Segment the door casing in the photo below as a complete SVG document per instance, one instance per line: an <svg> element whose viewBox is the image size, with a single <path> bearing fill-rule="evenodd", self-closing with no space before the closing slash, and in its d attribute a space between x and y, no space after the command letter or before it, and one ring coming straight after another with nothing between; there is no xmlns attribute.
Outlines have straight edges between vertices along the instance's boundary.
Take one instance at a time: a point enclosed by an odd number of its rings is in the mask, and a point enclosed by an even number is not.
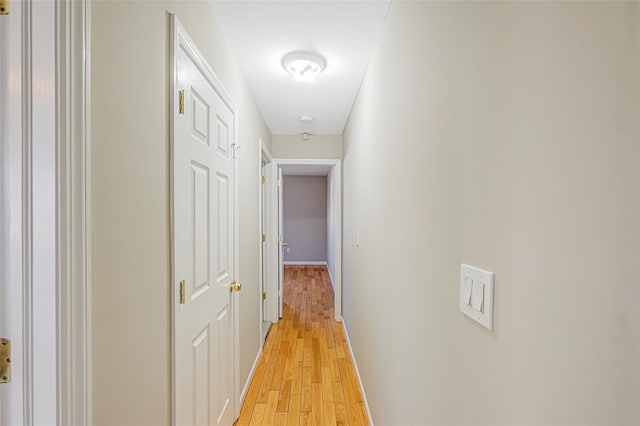
<svg viewBox="0 0 640 426"><path fill-rule="evenodd" d="M335 321L342 322L342 161L338 159L282 159L274 158L272 162L275 171L273 175L277 176L277 170L284 165L297 165L302 166L309 165L330 167L330 186L331 197L330 201L331 205L330 214L334 224L334 232L331 238L333 238L334 254L333 258L334 270L330 278L334 287L334 303ZM268 227L278 230L278 221L279 207L277 201L277 182L267 189L274 193L275 202L267 206L271 211ZM272 265L276 268L278 267L278 257L279 245L276 239L276 244L267 246L271 253L266 256ZM276 301L274 309L277 311L281 301ZM273 275L279 280L279 275L277 272ZM277 283L276 287L281 287L281 283Z"/></svg>

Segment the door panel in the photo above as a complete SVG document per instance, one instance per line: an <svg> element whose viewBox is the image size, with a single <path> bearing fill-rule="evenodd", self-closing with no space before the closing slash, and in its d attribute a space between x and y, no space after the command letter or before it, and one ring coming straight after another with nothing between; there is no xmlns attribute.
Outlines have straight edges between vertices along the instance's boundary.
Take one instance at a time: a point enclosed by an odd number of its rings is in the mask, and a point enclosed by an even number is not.
<svg viewBox="0 0 640 426"><path fill-rule="evenodd" d="M223 99L210 71L188 48L177 49L176 91L184 91L184 114L174 114L172 196L174 244L173 251L174 273L174 394L175 404L174 417L176 425L217 425L230 426L234 419L234 333L232 296L229 286L234 277L234 185L232 148L234 135L235 113ZM186 283L185 303L180 305L180 285L183 279Z"/></svg>
<svg viewBox="0 0 640 426"><path fill-rule="evenodd" d="M232 371L229 367L232 361L230 351L220 351L215 354L213 365L214 371L214 383L219 385L214 387L213 411L216 415L216 425L221 425L226 424L226 420L232 412L232 395L216 392L217 389L227 389L232 387ZM220 347L230 341L231 337L231 316L228 307L224 307L216 316L216 330L217 342L215 342L215 347Z"/></svg>
<svg viewBox="0 0 640 426"><path fill-rule="evenodd" d="M191 293L191 299L192 301L199 297L210 288L209 282L210 272L210 242L211 234L210 230L209 205L211 204L209 182L209 168L193 161L191 161L193 193L192 197L193 221L192 234L191 238L194 242L193 253L193 266L194 286Z"/></svg>
<svg viewBox="0 0 640 426"><path fill-rule="evenodd" d="M229 157L229 126L225 120L221 117L217 116L216 126L217 132L217 146L219 152L225 159Z"/></svg>
<svg viewBox="0 0 640 426"><path fill-rule="evenodd" d="M200 425L211 425L210 407L212 398L210 386L210 373L209 368L211 355L209 350L211 345L210 338L210 328L208 324L205 328L198 333L192 342L192 354L194 362L193 375L192 380L194 384L194 412L195 424Z"/></svg>
<svg viewBox="0 0 640 426"><path fill-rule="evenodd" d="M230 192L229 187L229 177L219 173L217 175L217 187L218 199L217 205L218 211L216 215L218 235L218 245L217 249L218 255L217 283L220 285L228 284L231 267L229 262L231 257L231 242L229 239L230 230L228 213L230 209L230 205L231 201L229 197Z"/></svg>

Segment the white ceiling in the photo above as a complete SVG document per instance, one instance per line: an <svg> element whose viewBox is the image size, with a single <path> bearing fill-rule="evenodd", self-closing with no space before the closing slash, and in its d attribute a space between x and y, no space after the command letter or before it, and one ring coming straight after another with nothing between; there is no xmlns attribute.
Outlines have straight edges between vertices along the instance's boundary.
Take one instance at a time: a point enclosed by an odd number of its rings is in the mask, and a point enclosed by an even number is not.
<svg viewBox="0 0 640 426"><path fill-rule="evenodd" d="M288 1L225 1L213 0L213 6L223 32L235 54L260 110L272 134L298 134L304 131L315 134L341 135L384 23L390 4L390 0L366 1L310 1L306 0ZM294 50L314 50L325 56L327 63L325 71L312 83L298 83L281 67L281 59L287 53ZM302 115L310 115L314 117L312 124L301 124L297 118Z"/></svg>

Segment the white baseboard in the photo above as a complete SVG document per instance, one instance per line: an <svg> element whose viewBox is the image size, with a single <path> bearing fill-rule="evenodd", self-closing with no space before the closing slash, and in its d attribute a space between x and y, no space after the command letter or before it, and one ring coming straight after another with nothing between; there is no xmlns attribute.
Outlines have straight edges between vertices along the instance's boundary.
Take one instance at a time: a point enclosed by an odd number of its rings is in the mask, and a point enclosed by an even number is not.
<svg viewBox="0 0 640 426"><path fill-rule="evenodd" d="M342 323L344 332L351 356L355 369L363 399L367 413L369 424L370 426L374 426L374 424L366 395L355 357L350 341L349 335L348 333L346 324L343 319Z"/></svg>
<svg viewBox="0 0 640 426"><path fill-rule="evenodd" d="M250 385L256 370L258 364L262 354L262 347L260 347L249 374L240 396L240 406L241 408L243 404Z"/></svg>
<svg viewBox="0 0 640 426"><path fill-rule="evenodd" d="M331 267L330 269L327 263L327 268L328 274L330 281L332 287L335 293L335 288L333 275L331 269Z"/></svg>
<svg viewBox="0 0 640 426"><path fill-rule="evenodd" d="M296 265L323 266L327 266L327 262L325 261L283 261L284 265Z"/></svg>

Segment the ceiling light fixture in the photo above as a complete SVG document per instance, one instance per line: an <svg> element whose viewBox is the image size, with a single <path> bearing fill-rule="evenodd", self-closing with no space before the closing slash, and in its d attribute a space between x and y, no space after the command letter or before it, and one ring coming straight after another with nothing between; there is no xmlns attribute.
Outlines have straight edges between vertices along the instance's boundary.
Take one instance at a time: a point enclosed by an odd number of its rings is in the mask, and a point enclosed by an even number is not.
<svg viewBox="0 0 640 426"><path fill-rule="evenodd" d="M313 122L313 117L308 115L302 115L304 116L300 116L299 119L300 123L305 124L309 124Z"/></svg>
<svg viewBox="0 0 640 426"><path fill-rule="evenodd" d="M282 59L282 67L291 74L297 82L311 82L326 68L327 62L325 58L317 52L309 51L294 51L285 55Z"/></svg>

